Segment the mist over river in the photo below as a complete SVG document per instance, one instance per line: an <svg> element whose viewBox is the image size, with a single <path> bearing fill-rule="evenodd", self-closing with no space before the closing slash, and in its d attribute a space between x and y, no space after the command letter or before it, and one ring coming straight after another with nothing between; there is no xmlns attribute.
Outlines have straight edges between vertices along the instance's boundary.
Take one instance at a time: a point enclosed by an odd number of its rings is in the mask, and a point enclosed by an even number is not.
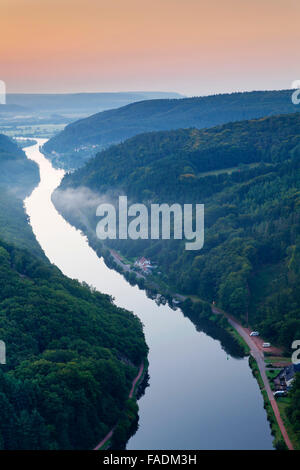
<svg viewBox="0 0 300 470"><path fill-rule="evenodd" d="M63 170L54 169L49 161L40 153L39 148L46 140L37 138L37 144L25 149L27 157L37 163L40 169L41 182L24 202L35 235L46 255L65 275L85 282L102 292L113 296L117 305L133 312L140 318L144 325L146 340L150 349L149 362L150 385L139 402L139 429L129 441L126 448L131 449L272 449L272 438L261 394L248 364L248 358L236 359L227 354L219 341L196 329L193 323L183 315L180 309L174 311L167 305L158 305L146 296L145 292L136 287L131 286L120 274L108 268L88 244L86 237L64 220L55 208L51 200L51 194L58 186L64 174ZM95 444L101 440L104 436L95 436Z"/></svg>

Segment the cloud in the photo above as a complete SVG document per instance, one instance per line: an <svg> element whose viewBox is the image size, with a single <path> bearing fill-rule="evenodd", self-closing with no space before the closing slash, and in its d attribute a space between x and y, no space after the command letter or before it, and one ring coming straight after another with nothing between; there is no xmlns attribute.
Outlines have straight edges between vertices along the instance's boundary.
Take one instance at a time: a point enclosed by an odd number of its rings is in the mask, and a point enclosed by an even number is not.
<svg viewBox="0 0 300 470"><path fill-rule="evenodd" d="M108 203L116 206L120 193L116 191L110 191L104 194L100 194L86 187L80 186L82 187L62 189L59 188L55 190L52 196L52 201L59 212L68 220L77 226L79 221L82 229L86 228L90 231L95 232L97 223L96 210L100 203L101 204Z"/></svg>

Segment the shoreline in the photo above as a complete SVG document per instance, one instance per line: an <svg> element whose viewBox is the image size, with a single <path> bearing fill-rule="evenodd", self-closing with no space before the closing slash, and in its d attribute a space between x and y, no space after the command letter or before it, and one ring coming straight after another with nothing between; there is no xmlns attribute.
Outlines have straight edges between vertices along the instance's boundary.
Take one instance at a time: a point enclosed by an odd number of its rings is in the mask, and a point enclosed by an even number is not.
<svg viewBox="0 0 300 470"><path fill-rule="evenodd" d="M99 241L93 234L75 220L61 213L58 207L56 207L59 213L72 225L82 232L87 238L89 244L100 258L102 257L106 265L110 268L120 273L131 285L138 285L139 288L153 295L161 294L167 299L170 306L172 307L172 300L178 294L170 294L171 288L166 284L166 290L157 285L153 285L153 282L146 277L132 270L129 266L124 264L121 256L114 256L111 252L112 249ZM199 315L199 319L211 321L212 325L214 323L230 336L232 342L237 344L242 351L245 357L251 352L247 349L247 345L251 351L247 340L249 336L244 337L236 326L237 322L229 315L222 311L214 312L210 304L206 301L192 299L188 296L182 296L178 295L182 300L175 306L180 308L185 316L189 312L190 308L200 303L206 306L209 306L210 316L205 312ZM287 448L294 449L285 430L286 436ZM284 425L281 419L279 411L277 406L277 416L281 422L281 426L285 429ZM271 420L266 405L265 407L272 432ZM114 428L108 434L108 439L104 442L107 442L112 435L109 434ZM216 318L211 320L211 315ZM223 319L226 321L227 325L224 324ZM273 440L273 447L275 447L275 443ZM117 253L113 249L113 254ZM126 269L122 266L126 266Z"/></svg>
<svg viewBox="0 0 300 470"><path fill-rule="evenodd" d="M144 335L142 333L141 340L143 347L140 354L135 355L136 360L132 359L130 355L123 361L124 350L120 348L120 354L117 354L118 349L115 349L116 358L119 362L116 367L121 367L123 362L126 364L126 360L131 366L125 373L126 367L124 369L124 389L118 403L118 407L114 408L115 405L113 399L110 403L107 415L108 418L103 424L100 413L100 424L97 435L100 429L100 436L112 426L116 419L117 423L104 439L105 443L112 436L114 429L118 424L119 420L129 408L132 418L137 420L137 412L138 408L133 397L135 391L135 387L142 375L146 364L148 364L148 349ZM54 218L55 222L58 214L51 200L53 189L57 187L62 176L62 173L57 173L57 171L52 169L51 165L40 151L40 146L44 139L35 139L35 144L28 147L26 155L29 160L35 162L39 168L41 175L39 184L34 188L37 189L43 185L43 181L47 179L47 184L44 191L43 196L46 195L45 199L50 205L50 216L53 209ZM32 225L32 220L34 220L34 210L31 214L26 205L26 213L37 243L40 243L41 249L45 256L49 256L34 229L34 222ZM140 332L143 326L140 321L136 324L130 324L132 334L135 336L135 331ZM87 449L94 447L97 436L91 437L86 445ZM64 272L55 261L49 257L49 263L56 266L59 272ZM70 280L76 277L71 273L65 273L65 278ZM112 304L112 299L107 295L108 307ZM122 422L126 438L129 434L124 424ZM98 264L98 257L93 253L95 263ZM129 317L133 317L133 313L128 311ZM126 342L127 347L130 348L130 342ZM112 411L113 419L109 416ZM119 335L119 341L122 339ZM141 361L143 363L138 365ZM136 374L138 369L138 376ZM114 308L117 308L116 304Z"/></svg>
<svg viewBox="0 0 300 470"><path fill-rule="evenodd" d="M137 375L133 380L130 392L129 391L128 399L133 399L137 402L136 398L135 397L136 391L146 373L148 368L148 367L144 364L148 362L146 358L141 364L139 368L139 371ZM113 436L114 432L117 427L120 420L119 420L102 440L92 449L96 451L99 450L106 450L102 448L109 442L109 441ZM127 443L129 439L125 442ZM126 411L126 408L123 410Z"/></svg>
<svg viewBox="0 0 300 470"><path fill-rule="evenodd" d="M261 387L257 376L254 374L260 387L261 392L265 391L267 396L267 397L262 393L264 399L265 407L272 431L274 431L272 427L272 419L267 405L270 404L272 408L275 418L283 439L286 445L289 450L294 450L294 447L290 439L280 414L276 400L271 389L269 381L266 374L266 369L264 359L264 352L260 350L259 346L256 343L249 335L246 328L244 327L230 315L220 310L216 307L212 305L212 312L215 313L224 315L228 320L228 321L246 343L250 349L250 358L252 358L258 369L263 386L263 388ZM254 369L249 361L252 372Z"/></svg>
<svg viewBox="0 0 300 470"><path fill-rule="evenodd" d="M246 332L244 327L233 317L214 306L211 306L211 310L214 315L222 315L223 319L225 317L228 323L235 333L237 334L238 338L235 337L232 331L226 329L233 338L238 340L246 356L249 355L255 361L264 384L264 388L259 387L264 401L264 407L266 411L271 430L274 437L273 444L274 449L276 449L276 443L281 442L276 440L276 433L272 425L275 419L277 425L283 441L288 450L294 450L294 447L289 437L281 416L277 403L270 386L266 373L263 353L255 342ZM104 248L108 251L114 262L122 270L121 272L128 281L125 275L125 272L132 272L136 275L130 268L125 270L124 271L122 259L118 257L119 263L116 263L115 255L114 257L110 251L114 251L107 247ZM179 306L184 312L184 307L183 302ZM147 278L141 275L135 277L143 277L146 281ZM253 372L253 368L251 366L249 360L249 366ZM164 291L159 294L166 295ZM253 374L258 381L258 385L260 385L258 380L254 373ZM147 285L142 287L147 290ZM102 255L105 262L106 262L105 256ZM196 302L191 299L192 304ZM190 299L190 297L185 297L185 299Z"/></svg>

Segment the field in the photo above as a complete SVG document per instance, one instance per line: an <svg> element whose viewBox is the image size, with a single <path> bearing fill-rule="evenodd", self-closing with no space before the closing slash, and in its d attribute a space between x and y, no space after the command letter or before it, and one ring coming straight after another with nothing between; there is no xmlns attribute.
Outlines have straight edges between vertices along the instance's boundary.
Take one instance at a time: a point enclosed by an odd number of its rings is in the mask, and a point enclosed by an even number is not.
<svg viewBox="0 0 300 470"><path fill-rule="evenodd" d="M0 126L0 132L10 137L33 137L46 138L50 138L56 134L64 129L65 124L40 124L36 125L29 125L7 126Z"/></svg>

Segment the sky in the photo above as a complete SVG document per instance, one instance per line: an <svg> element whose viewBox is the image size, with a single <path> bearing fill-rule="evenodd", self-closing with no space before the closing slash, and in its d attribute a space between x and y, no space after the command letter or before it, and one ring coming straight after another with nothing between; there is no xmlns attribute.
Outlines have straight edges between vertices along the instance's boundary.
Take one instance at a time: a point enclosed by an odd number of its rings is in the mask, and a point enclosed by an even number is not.
<svg viewBox="0 0 300 470"><path fill-rule="evenodd" d="M293 81L300 79L300 0L32 0L0 0L0 79L6 82L8 92L29 92L33 93L117 91L174 91L190 96L248 90L290 88Z"/></svg>

